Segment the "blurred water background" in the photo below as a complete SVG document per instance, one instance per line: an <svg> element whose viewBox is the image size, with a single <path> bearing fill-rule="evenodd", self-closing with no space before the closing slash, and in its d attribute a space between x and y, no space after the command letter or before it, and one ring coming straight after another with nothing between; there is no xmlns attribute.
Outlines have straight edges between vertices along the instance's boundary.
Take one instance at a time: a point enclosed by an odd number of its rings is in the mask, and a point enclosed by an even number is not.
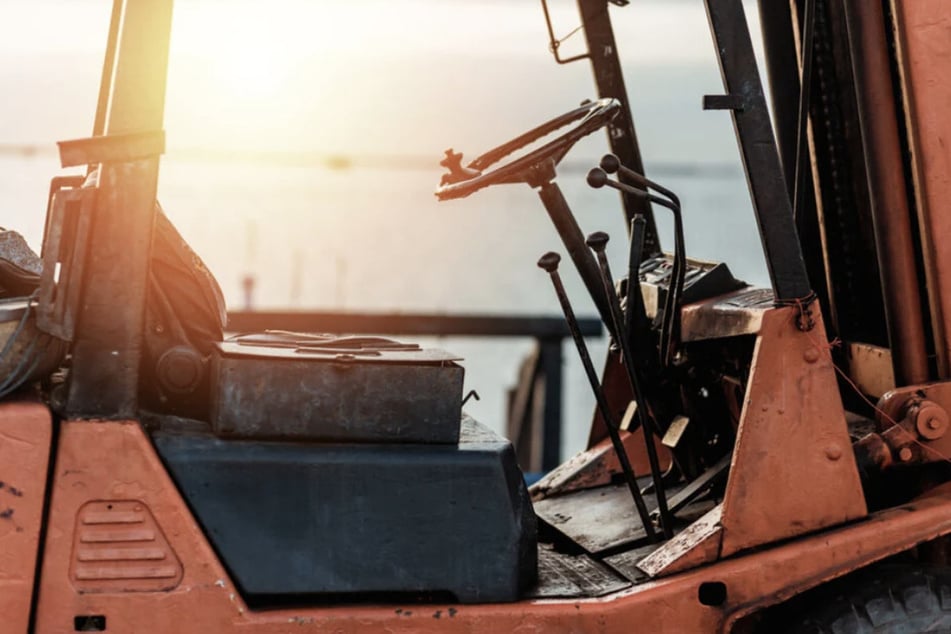
<svg viewBox="0 0 951 634"><path fill-rule="evenodd" d="M242 277L255 276L255 308L336 309L558 315L558 306L546 276L534 266L539 254L561 245L536 194L524 184L493 187L460 201L437 203L433 195L443 151L450 146L471 158L596 95L588 61L560 67L551 59L540 3L496 0L321 1L177 0L173 35L166 121L168 151L161 164L159 199L170 217L216 275L232 308L243 306ZM682 196L689 256L727 261L737 276L759 285L768 282L729 115L701 110L701 95L723 91L701 0L637 0L627 7L611 9L647 173ZM21 231L39 251L48 180L59 173L54 141L90 134L110 6L107 0L26 0L4 3L9 16L0 25L0 225ZM501 432L505 423L505 395L532 340L448 338L425 342L465 356L466 390L477 389L483 400L466 404L470 413ZM583 175L608 148L602 133L576 145L558 179L584 231L605 230L614 237L608 249L614 271L624 270L626 246L620 201L612 191L588 189ZM583 447L593 403L570 343L566 343L564 454ZM557 34L563 35L579 24L571 1L550 0ZM576 274L565 266L564 278L579 315L595 314ZM670 218L657 214L663 245L672 245ZM567 40L562 51L567 56L584 46L580 33ZM591 341L594 357L603 358L606 340ZM755 20L755 5L747 3L748 18Z"/></svg>

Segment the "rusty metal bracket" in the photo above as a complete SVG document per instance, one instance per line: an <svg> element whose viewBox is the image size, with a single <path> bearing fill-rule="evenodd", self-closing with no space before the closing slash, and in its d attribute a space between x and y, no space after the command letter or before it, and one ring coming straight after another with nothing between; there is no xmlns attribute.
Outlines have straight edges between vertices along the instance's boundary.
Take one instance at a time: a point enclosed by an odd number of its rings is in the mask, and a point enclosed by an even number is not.
<svg viewBox="0 0 951 634"><path fill-rule="evenodd" d="M724 95L704 95L702 103L702 109L706 111L713 110L724 110L743 111L745 106L745 101L742 95L734 94L728 94Z"/></svg>
<svg viewBox="0 0 951 634"><path fill-rule="evenodd" d="M951 460L951 434L947 433L951 424L951 417L948 412L951 407L951 382L942 382L903 387L887 392L878 403L876 417L880 434L892 453L894 461L901 464L939 462ZM879 467L887 467L891 462L885 461Z"/></svg>
<svg viewBox="0 0 951 634"><path fill-rule="evenodd" d="M165 151L165 130L151 131L108 135L58 142L61 166L65 168L82 165L91 165L101 163L113 163L128 162L162 155Z"/></svg>
<svg viewBox="0 0 951 634"><path fill-rule="evenodd" d="M825 348L825 332L820 313L815 314L814 333L790 327L800 317L796 306L788 306L765 311L756 345L724 499L719 514L697 522L653 556L637 565L651 576L664 576L757 547L866 517L867 510L829 350Z"/></svg>
<svg viewBox="0 0 951 634"><path fill-rule="evenodd" d="M61 189L52 195L43 249L43 271L40 283L37 316L37 326L40 330L66 341L72 341L77 317L80 310L82 282L97 195L96 188L77 188Z"/></svg>

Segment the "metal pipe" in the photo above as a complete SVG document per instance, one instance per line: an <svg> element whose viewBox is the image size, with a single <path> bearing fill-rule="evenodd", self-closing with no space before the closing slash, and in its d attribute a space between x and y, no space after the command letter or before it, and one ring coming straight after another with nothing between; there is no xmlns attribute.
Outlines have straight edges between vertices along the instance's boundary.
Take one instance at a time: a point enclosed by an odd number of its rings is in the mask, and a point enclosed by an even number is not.
<svg viewBox="0 0 951 634"><path fill-rule="evenodd" d="M845 0L843 4L850 47L860 127L864 148L865 164L889 339L897 386L926 382L929 376L922 309L921 284L917 272L912 223L904 174L895 95L893 87L883 11L880 3L869 4L863 0Z"/></svg>
<svg viewBox="0 0 951 634"><path fill-rule="evenodd" d="M577 325L576 319L558 272L558 267L561 257L557 253L548 252L539 259L538 266L549 273L554 288L583 365L585 373L595 397L597 405L607 428L614 449L617 455L635 506L648 538L652 542L657 541L657 535L635 478L634 473L619 433L619 428L613 416L591 360L586 344Z"/></svg>

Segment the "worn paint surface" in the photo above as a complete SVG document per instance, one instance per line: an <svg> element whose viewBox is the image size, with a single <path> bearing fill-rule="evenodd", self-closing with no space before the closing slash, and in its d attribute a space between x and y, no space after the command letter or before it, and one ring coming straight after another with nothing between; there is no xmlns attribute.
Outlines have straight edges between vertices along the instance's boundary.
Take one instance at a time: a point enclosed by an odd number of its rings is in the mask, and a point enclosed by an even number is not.
<svg viewBox="0 0 951 634"><path fill-rule="evenodd" d="M723 536L721 556L864 517L867 512L823 323L819 314L813 331L803 332L796 327L798 309L790 307L768 311L763 317L762 327L756 346L723 506Z"/></svg>
<svg viewBox="0 0 951 634"><path fill-rule="evenodd" d="M49 410L41 403L21 402L0 403L0 629L5 632L26 632L33 590L51 439L51 418Z"/></svg>
<svg viewBox="0 0 951 634"><path fill-rule="evenodd" d="M943 247L951 236L951 214L947 213L948 202L951 198L951 120L948 116L948 105L951 101L951 84L948 80L948 70L951 66L951 13L946 0L892 0L901 80L905 95L915 192L918 210L938 359L938 378L948 378L951 353L951 324L947 323L951 315L951 250Z"/></svg>
<svg viewBox="0 0 951 634"><path fill-rule="evenodd" d="M576 455L560 465L536 483L531 490L534 499L539 499L576 490L591 488L607 484L618 474L622 473L620 462L610 440L605 438L591 448ZM622 432L621 437L634 472L638 477L650 474L650 469L642 429L638 428L632 432ZM670 452L655 437L655 445L658 451L662 471L666 471L670 466L671 458Z"/></svg>
<svg viewBox="0 0 951 634"><path fill-rule="evenodd" d="M69 631L75 615L105 615L108 631L188 634L214 632L337 632L342 633L447 631L544 633L593 632L628 634L633 626L656 633L719 632L731 617L777 601L839 575L938 536L951 533L951 486L938 489L929 497L840 528L638 586L596 599L526 601L515 604L467 605L388 605L287 609L250 613L187 509L138 424L131 422L65 422L62 426L39 601L37 631L42 634ZM80 594L68 580L76 514L89 500L116 498L136 499L147 505L185 567L181 583L169 591ZM727 601L719 607L700 605L697 596L699 584L714 581L726 584Z"/></svg>

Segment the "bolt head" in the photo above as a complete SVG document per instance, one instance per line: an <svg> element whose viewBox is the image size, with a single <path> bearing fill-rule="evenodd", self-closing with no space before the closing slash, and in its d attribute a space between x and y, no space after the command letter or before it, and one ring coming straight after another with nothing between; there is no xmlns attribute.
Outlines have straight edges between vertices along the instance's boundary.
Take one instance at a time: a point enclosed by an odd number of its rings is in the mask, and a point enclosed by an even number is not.
<svg viewBox="0 0 951 634"><path fill-rule="evenodd" d="M912 450L908 447L902 447L899 452L899 459L903 462L908 462L912 459L913 455Z"/></svg>
<svg viewBox="0 0 951 634"><path fill-rule="evenodd" d="M831 461L836 461L840 459L842 455L842 450L840 446L836 444L831 444L825 448L825 453L826 457Z"/></svg>
<svg viewBox="0 0 951 634"><path fill-rule="evenodd" d="M917 432L923 437L929 440L936 440L942 438L948 430L950 421L948 413L941 405L929 400L924 400L919 404L914 413L914 420Z"/></svg>
<svg viewBox="0 0 951 634"><path fill-rule="evenodd" d="M547 252L537 261L537 266L549 273L557 271L561 258L561 256L556 252Z"/></svg>
<svg viewBox="0 0 951 634"><path fill-rule="evenodd" d="M814 363L818 360L820 355L818 349L814 348L810 348L805 351L803 355L804 359L807 363Z"/></svg>

